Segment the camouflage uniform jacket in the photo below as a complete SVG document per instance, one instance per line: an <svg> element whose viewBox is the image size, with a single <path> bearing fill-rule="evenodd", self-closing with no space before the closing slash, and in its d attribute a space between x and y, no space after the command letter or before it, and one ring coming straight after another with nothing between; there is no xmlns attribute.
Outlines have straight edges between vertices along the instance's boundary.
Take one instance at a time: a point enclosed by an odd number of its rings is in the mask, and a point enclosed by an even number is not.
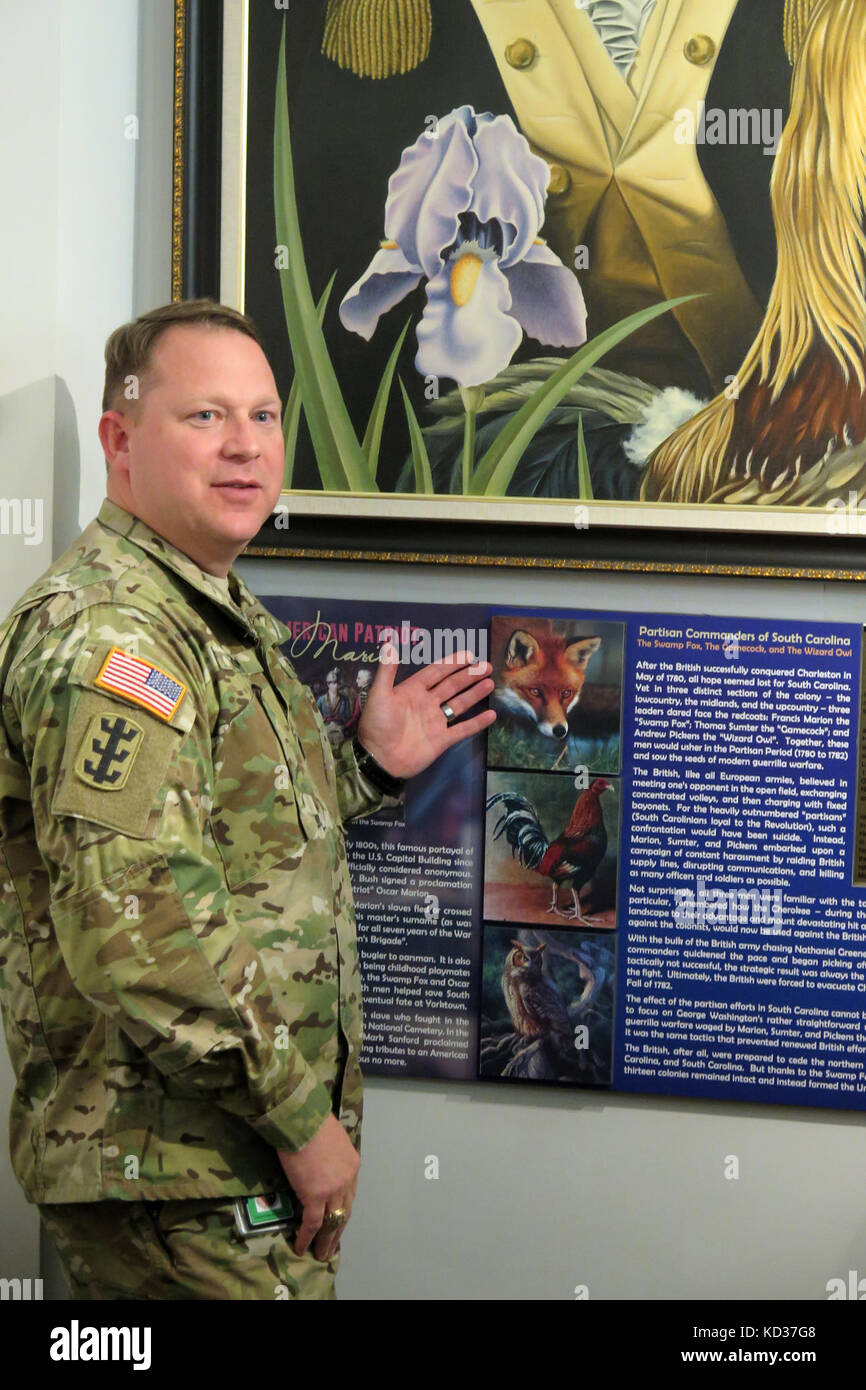
<svg viewBox="0 0 866 1390"><path fill-rule="evenodd" d="M82 536L21 598L0 630L0 997L17 1084L10 1112L13 1169L29 1200L41 1203L235 1196L287 1188L275 1149L296 1150L314 1136L331 1109L359 1145L361 1008L355 925L341 820L373 810L384 800L360 775L348 744L334 757L313 699L280 649L290 634L232 573L228 590L130 513L107 500Z"/></svg>

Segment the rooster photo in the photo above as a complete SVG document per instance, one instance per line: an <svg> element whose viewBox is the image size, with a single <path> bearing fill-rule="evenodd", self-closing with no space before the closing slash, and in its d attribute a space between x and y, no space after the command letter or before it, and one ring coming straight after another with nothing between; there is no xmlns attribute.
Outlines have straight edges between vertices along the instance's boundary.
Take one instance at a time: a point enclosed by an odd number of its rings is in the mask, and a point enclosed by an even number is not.
<svg viewBox="0 0 866 1390"><path fill-rule="evenodd" d="M573 936L567 932L485 927L483 954L479 1076L593 1086L611 1084L615 950L613 940L599 935Z"/></svg>
<svg viewBox="0 0 866 1390"><path fill-rule="evenodd" d="M487 832L485 858L484 918L606 931L615 927L620 807L619 781L595 776L583 790L575 786L576 779L527 774L489 773L487 787Z"/></svg>
<svg viewBox="0 0 866 1390"><path fill-rule="evenodd" d="M496 685L492 700L498 716L488 735L488 766L572 772L582 767L592 773L617 775L620 771L622 686L624 624L535 617L518 613L493 615L490 658Z"/></svg>

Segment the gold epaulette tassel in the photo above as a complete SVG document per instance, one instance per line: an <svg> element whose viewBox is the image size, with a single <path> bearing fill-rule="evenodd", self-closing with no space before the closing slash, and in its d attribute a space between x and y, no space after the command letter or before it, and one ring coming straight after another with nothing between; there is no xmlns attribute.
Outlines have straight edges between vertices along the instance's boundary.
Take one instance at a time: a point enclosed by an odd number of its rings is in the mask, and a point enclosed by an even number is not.
<svg viewBox="0 0 866 1390"><path fill-rule="evenodd" d="M331 60L360 77L379 79L409 72L420 65L429 55L432 27L430 0L329 0L322 51Z"/></svg>
<svg viewBox="0 0 866 1390"><path fill-rule="evenodd" d="M790 62L795 66L800 53L807 28L813 12L820 0L785 0L784 23L784 42Z"/></svg>
<svg viewBox="0 0 866 1390"><path fill-rule="evenodd" d="M328 0L322 52L342 68L350 70L360 77L379 79L408 72L419 66L429 55L432 27L430 0ZM821 0L785 0L784 21L784 43L792 66L796 64L812 12Z"/></svg>

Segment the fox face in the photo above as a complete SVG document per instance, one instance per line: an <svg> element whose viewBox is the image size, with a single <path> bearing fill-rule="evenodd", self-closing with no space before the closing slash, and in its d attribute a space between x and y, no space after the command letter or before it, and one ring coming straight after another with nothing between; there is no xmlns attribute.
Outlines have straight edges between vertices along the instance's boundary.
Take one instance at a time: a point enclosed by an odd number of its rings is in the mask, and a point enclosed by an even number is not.
<svg viewBox="0 0 866 1390"><path fill-rule="evenodd" d="M564 740L568 732L568 713L578 704L588 662L602 644L602 637L593 637L568 640L560 635L538 636L519 629L512 633L507 645L503 668L495 694L496 701L504 710L531 719L545 736Z"/></svg>

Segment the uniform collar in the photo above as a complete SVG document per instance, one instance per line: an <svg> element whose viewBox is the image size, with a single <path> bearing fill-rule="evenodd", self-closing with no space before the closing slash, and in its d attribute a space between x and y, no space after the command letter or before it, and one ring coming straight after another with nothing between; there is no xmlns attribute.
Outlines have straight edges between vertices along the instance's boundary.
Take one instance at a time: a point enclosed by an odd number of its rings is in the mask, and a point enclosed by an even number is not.
<svg viewBox="0 0 866 1390"><path fill-rule="evenodd" d="M124 537L154 558L162 567L175 573L189 586L205 596L240 626L249 632L265 647L283 643L291 639L290 631L264 608L233 569L229 573L229 592L191 558L132 514L107 498L102 501L97 517L100 525Z"/></svg>

